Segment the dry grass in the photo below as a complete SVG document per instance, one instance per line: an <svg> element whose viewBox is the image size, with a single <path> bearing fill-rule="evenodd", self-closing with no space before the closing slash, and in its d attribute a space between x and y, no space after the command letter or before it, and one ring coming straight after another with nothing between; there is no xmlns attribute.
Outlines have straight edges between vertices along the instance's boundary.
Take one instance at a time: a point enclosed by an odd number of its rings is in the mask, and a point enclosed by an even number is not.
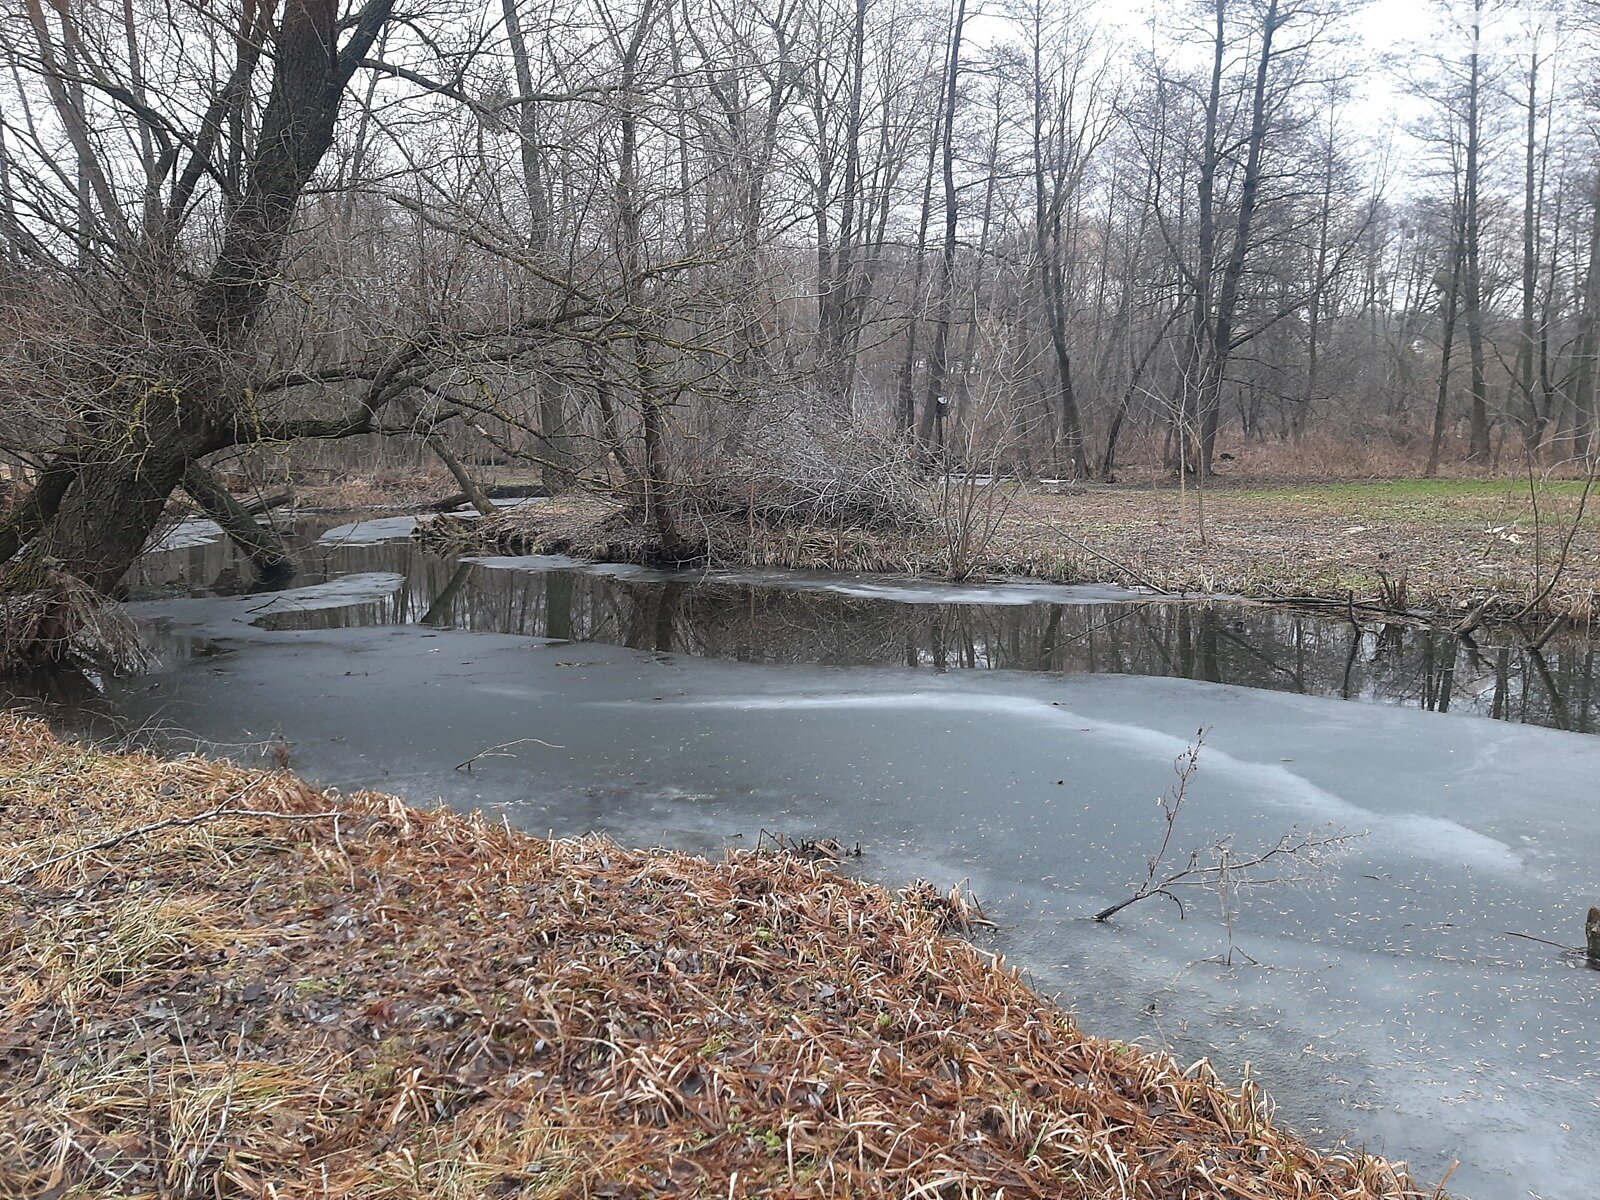
<svg viewBox="0 0 1600 1200"><path fill-rule="evenodd" d="M1592 497L1555 584L1547 590L1580 503L1581 482L1539 483L1537 519L1527 483L1513 480L1414 480L1257 490L1213 488L1203 495L1206 537L1200 537L1195 493L1166 488L1081 488L1065 495L1016 490L972 566L977 574L1030 577L1060 582L1112 582L1175 594L1215 593L1391 610L1402 597L1406 608L1450 616L1482 606L1485 616L1590 625L1600 622L1600 494ZM951 575L950 540L927 532L896 536L865 530L725 523L693 529L711 565ZM605 561L654 562L658 551L650 531L602 500L573 497L507 511L481 523L437 524L428 532L456 548L491 549L511 553L566 553Z"/></svg>
<svg viewBox="0 0 1600 1200"><path fill-rule="evenodd" d="M445 811L421 813L382 795L327 798L286 774L260 774L202 760L107 754L57 740L39 723L0 714L0 894L0 1194L41 1196L468 1197L814 1196L1375 1198L1421 1196L1397 1168L1357 1153L1318 1154L1275 1127L1258 1091L1224 1087L1203 1062L1185 1070L1164 1056L1088 1037L1005 968L943 931L952 906L927 887L902 900L787 854L737 854L720 864L673 853L629 851L599 839L547 842Z"/></svg>
<svg viewBox="0 0 1600 1200"><path fill-rule="evenodd" d="M1565 535L1577 519L1583 485L1572 482L1539 485L1537 520L1526 482L1460 480L1315 485L1296 489L1208 491L1203 498L1206 536L1201 540L1194 493L1182 507L1176 490L1099 490L1078 497L1034 496L1020 498L991 550L997 561L1016 573L1064 579L1096 578L1175 592L1220 592L1262 598L1365 604L1378 609L1406 608L1451 616L1482 606L1487 616L1592 625L1600 618L1600 527L1592 497L1552 588Z"/></svg>
<svg viewBox="0 0 1600 1200"><path fill-rule="evenodd" d="M385 467L362 471L307 471L302 478L289 481L294 497L295 506L303 508L346 509L424 505L459 489L443 465L430 464L423 467Z"/></svg>

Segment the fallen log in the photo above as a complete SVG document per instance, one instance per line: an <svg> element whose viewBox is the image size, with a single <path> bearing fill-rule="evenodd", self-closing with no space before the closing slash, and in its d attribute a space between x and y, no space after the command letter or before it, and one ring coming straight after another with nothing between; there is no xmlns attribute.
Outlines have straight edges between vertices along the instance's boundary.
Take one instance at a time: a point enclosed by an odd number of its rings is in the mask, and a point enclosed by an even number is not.
<svg viewBox="0 0 1600 1200"><path fill-rule="evenodd" d="M485 497L492 500L534 498L543 498L552 495L551 489L545 484L531 484L527 485L483 485L479 489ZM427 506L427 511L438 512L447 512L470 503L470 498L463 492L457 492Z"/></svg>
<svg viewBox="0 0 1600 1200"><path fill-rule="evenodd" d="M246 513L254 518L294 502L294 492L286 490L269 496L259 498L243 506Z"/></svg>

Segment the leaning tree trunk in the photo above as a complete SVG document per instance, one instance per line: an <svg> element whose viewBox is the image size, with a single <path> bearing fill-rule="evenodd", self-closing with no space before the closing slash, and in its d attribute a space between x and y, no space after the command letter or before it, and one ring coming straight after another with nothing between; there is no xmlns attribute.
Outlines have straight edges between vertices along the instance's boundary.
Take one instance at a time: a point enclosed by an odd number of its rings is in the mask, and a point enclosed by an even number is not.
<svg viewBox="0 0 1600 1200"><path fill-rule="evenodd" d="M249 381L235 376L234 364L244 361L287 242L302 193L332 142L343 90L388 19L393 0L366 0L350 21L344 48L338 48L339 0L296 0L283 6L273 42L274 75L247 166L248 187L228 213L215 261L177 325L190 324L191 335L178 330L162 358L158 379L133 395L127 384L107 386L107 414L44 468L33 499L25 503L21 525L0 530L0 560L8 563L4 578L21 586L42 566L74 576L101 593L112 593L154 530L168 501L192 464L209 454L253 437L253 421L239 421L235 401ZM157 250L169 232L159 214L145 235ZM200 172L216 147L213 143L192 151Z"/></svg>
<svg viewBox="0 0 1600 1200"><path fill-rule="evenodd" d="M218 524L230 540L249 560L261 581L274 582L290 578L295 572L295 563L286 545L274 528L258 524L255 518L212 473L197 461L190 463L181 482L185 491L207 516Z"/></svg>
<svg viewBox="0 0 1600 1200"><path fill-rule="evenodd" d="M88 451L59 504L23 555L29 561L53 560L52 565L105 594L112 593L156 527L170 497L178 487L189 464L215 447L198 434L177 429L168 421L168 429L153 433L143 444L103 444Z"/></svg>

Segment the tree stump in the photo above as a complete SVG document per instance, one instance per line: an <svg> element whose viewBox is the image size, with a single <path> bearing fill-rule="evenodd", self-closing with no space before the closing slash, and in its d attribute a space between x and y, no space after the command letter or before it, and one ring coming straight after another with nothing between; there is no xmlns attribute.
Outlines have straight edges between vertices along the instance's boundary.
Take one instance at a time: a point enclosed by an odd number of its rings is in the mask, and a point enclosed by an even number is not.
<svg viewBox="0 0 1600 1200"><path fill-rule="evenodd" d="M1588 962L1591 967L1600 969L1600 907L1591 907L1588 912L1586 923L1586 946Z"/></svg>

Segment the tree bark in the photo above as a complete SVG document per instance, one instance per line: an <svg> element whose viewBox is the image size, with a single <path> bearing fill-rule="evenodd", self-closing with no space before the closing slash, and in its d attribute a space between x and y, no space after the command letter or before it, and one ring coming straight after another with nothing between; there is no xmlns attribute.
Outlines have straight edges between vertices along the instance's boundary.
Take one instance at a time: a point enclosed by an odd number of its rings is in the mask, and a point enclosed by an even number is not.
<svg viewBox="0 0 1600 1200"><path fill-rule="evenodd" d="M216 522L239 550L244 553L263 582L274 582L291 577L295 572L295 563L282 539L273 528L260 526L249 512L213 474L198 462L190 462L183 475L183 489L208 517Z"/></svg>
<svg viewBox="0 0 1600 1200"><path fill-rule="evenodd" d="M274 281L301 195L331 142L344 87L388 19L392 0L370 0L356 13L342 52L336 46L337 0L286 0L277 26L272 87L262 114L244 197L228 211L216 260L199 287L188 315L199 338L177 335L166 349L170 370L166 378L141 381L117 380L107 388L107 405L113 416L92 426L45 471L69 460L75 471L56 508L26 552L56 559L62 569L102 592L112 592L142 548L191 463L227 446L253 439L254 413L245 413L236 401L243 389L233 375ZM126 225L114 211L101 216ZM79 152L93 159L87 142Z"/></svg>
<svg viewBox="0 0 1600 1200"><path fill-rule="evenodd" d="M1430 478L1438 474L1447 420L1451 359L1458 316L1464 257L1462 226L1459 220L1453 232L1451 250L1451 268L1448 285L1444 296L1445 308L1441 336L1441 358L1436 395L1429 455L1424 474Z"/></svg>
<svg viewBox="0 0 1600 1200"><path fill-rule="evenodd" d="M952 29L945 86L942 149L942 164L945 219L943 240L936 278L935 328L933 344L930 351L927 389L919 431L923 445L937 455L943 453L950 330L953 314L953 280L958 228L958 198L954 175L954 122L958 100L960 61L966 11L966 0L956 0L956 10Z"/></svg>
<svg viewBox="0 0 1600 1200"><path fill-rule="evenodd" d="M1063 202L1058 174L1057 196L1047 197L1044 104L1042 4L1036 4L1033 12L1032 53L1032 133L1035 239L1035 250L1040 287L1056 370L1060 432L1073 477L1084 478L1088 475L1087 453L1081 417L1073 382L1071 349L1067 337L1066 310L1061 261L1061 207Z"/></svg>
<svg viewBox="0 0 1600 1200"><path fill-rule="evenodd" d="M471 476L457 457L448 447L440 434L431 431L425 439L427 445L454 477L468 501L481 516L491 516L497 509L492 501Z"/></svg>
<svg viewBox="0 0 1600 1200"><path fill-rule="evenodd" d="M1264 148L1268 130L1267 91L1273 56L1274 37L1282 22L1278 0L1268 0L1262 19L1261 41L1252 92L1250 124L1245 165L1241 181L1233 244L1224 269L1211 328L1211 348L1203 373L1200 395L1203 411L1195 474L1202 479L1210 475L1220 419L1222 386L1233 347L1233 327L1252 236L1254 217L1262 175Z"/></svg>
<svg viewBox="0 0 1600 1200"><path fill-rule="evenodd" d="M1473 18L1469 64L1469 83L1464 192L1464 241L1465 253L1463 305L1469 340L1471 383L1471 431L1469 458L1479 462L1488 462L1491 451L1487 399L1480 243L1481 75L1481 25L1484 0L1473 0Z"/></svg>

